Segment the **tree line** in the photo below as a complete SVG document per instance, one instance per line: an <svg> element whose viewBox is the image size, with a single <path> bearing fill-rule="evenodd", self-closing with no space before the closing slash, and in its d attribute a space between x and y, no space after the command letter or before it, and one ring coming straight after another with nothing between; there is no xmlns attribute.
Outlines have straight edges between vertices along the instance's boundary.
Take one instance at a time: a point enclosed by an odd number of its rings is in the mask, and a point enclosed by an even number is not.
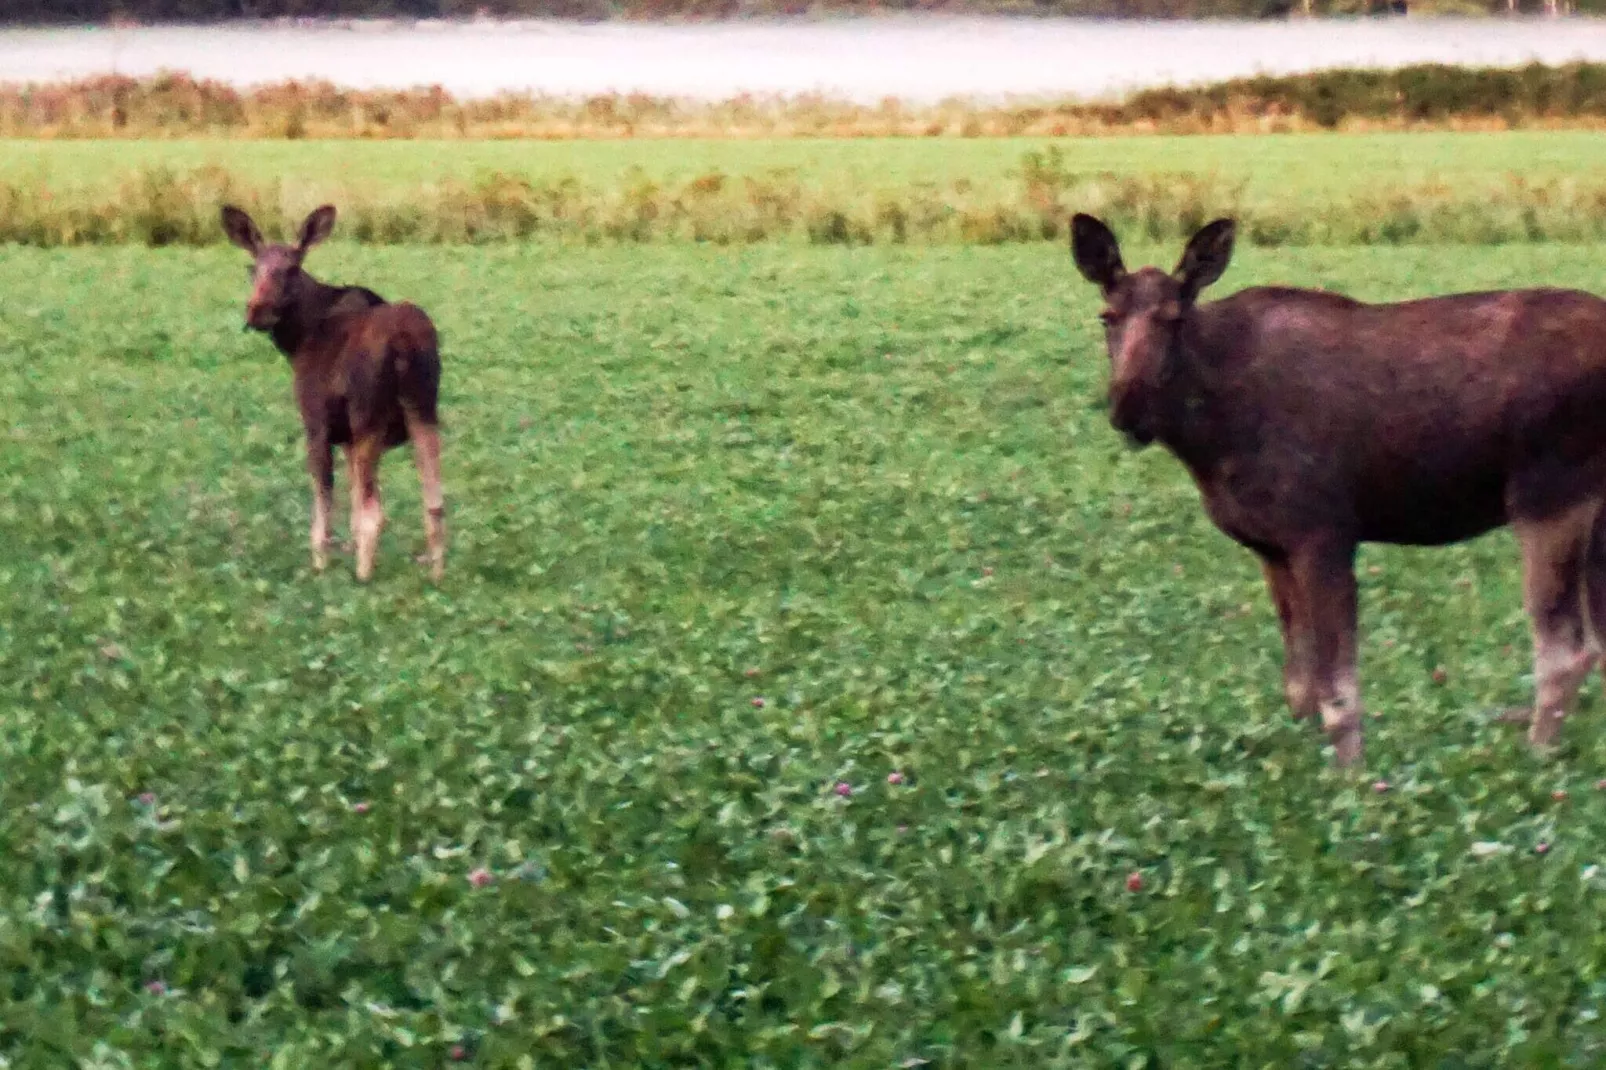
<svg viewBox="0 0 1606 1070"><path fill-rule="evenodd" d="M143 22L206 21L246 18L390 17L394 18L543 17L595 19L646 19L676 17L724 18L757 15L915 11L1108 17L1261 18L1303 13L1328 14L1383 13L1402 10L1454 13L1606 13L1606 0L0 0L0 23L104 23L120 20Z"/></svg>

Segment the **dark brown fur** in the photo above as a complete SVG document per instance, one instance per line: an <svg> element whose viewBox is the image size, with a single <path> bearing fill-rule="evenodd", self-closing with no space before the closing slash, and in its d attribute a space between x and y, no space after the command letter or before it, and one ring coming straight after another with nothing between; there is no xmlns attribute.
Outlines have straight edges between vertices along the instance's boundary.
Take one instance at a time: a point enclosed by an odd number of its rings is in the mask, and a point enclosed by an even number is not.
<svg viewBox="0 0 1606 1070"><path fill-rule="evenodd" d="M314 493L311 545L315 569L326 567L333 484L333 446L346 447L352 495L352 532L360 581L370 577L383 519L376 474L382 452L412 441L423 487L431 575L438 582L444 570L444 505L440 485L437 398L441 370L436 332L427 314L411 303L391 304L366 287L324 285L301 269L304 254L333 230L335 208L325 205L307 217L296 246L266 243L249 215L231 206L222 210L223 227L232 241L253 255L253 288L247 305L246 328L266 331L292 364L295 397L303 420Z"/></svg>
<svg viewBox="0 0 1606 1070"><path fill-rule="evenodd" d="M1078 269L1104 294L1112 424L1140 444L1159 442L1182 461L1200 488L1207 514L1222 531L1260 556L1284 635L1286 697L1297 718L1319 714L1342 765L1362 757L1362 712L1356 665L1356 588L1352 561L1359 542L1442 546L1511 524L1523 549L1525 596L1534 635L1537 699L1529 720L1532 743L1550 744L1583 679L1600 658L1606 615L1606 301L1578 290L1534 289L1458 294L1387 304L1365 304L1337 294L1281 287L1251 287L1202 306L1194 299L1227 268L1235 230L1230 220L1217 220L1193 236L1176 270L1125 270L1114 235L1090 215L1073 219L1072 246Z"/></svg>

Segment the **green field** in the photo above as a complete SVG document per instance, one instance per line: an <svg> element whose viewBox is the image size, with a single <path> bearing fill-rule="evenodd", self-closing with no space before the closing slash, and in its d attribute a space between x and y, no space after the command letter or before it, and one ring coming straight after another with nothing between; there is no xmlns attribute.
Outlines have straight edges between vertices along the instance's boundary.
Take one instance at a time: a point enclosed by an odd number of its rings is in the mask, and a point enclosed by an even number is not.
<svg viewBox="0 0 1606 1070"><path fill-rule="evenodd" d="M623 243L980 245L1063 241L1071 213L1089 210L1152 240L1181 240L1210 217L1234 215L1245 244L1264 246L1587 244L1606 240L1606 140L1596 134L1556 131L1539 133L1077 139L601 142L11 142L0 166L0 245L204 245L222 242L217 213L222 203L246 204L270 234L287 234L316 204L338 205L341 237L382 245L561 243L580 246Z"/></svg>
<svg viewBox="0 0 1606 1070"><path fill-rule="evenodd" d="M1327 198L1430 182L1489 184L1517 172L1533 182L1561 178L1606 179L1606 139L1599 132L1578 130L1481 133L1403 133L972 139L501 141L5 141L0 161L0 182L43 179L54 187L92 186L143 167L221 166L258 182L280 181L298 190L403 189L494 170L537 177L572 176L589 184L612 186L634 167L660 182L681 182L715 170L734 175L759 174L772 169L794 170L808 184L876 189L967 180L985 187L1006 184L1026 151L1056 145L1074 170L1140 174L1190 172L1237 184L1256 199Z"/></svg>
<svg viewBox="0 0 1606 1070"><path fill-rule="evenodd" d="M1180 467L1157 450L1129 452L1105 422L1095 298L1059 248L370 247L334 241L310 266L426 305L442 328L449 557L442 589L424 581L417 483L405 450L385 463L388 523L373 585L307 567L308 491L287 368L262 337L240 332L244 257L231 249L0 249L0 795L0 1054L9 1066L441 1067L455 1054L475 1067L1230 1066L1597 1065L1606 1049L1606 876L1606 742L1594 680L1557 761L1542 764L1486 712L1527 698L1529 654L1513 542L1505 532L1442 550L1364 549L1361 567L1369 769L1362 780L1331 773L1317 735L1281 706L1277 631L1253 559L1210 528ZM1606 246L1242 250L1222 289L1279 279L1382 297L1544 281L1606 290Z"/></svg>

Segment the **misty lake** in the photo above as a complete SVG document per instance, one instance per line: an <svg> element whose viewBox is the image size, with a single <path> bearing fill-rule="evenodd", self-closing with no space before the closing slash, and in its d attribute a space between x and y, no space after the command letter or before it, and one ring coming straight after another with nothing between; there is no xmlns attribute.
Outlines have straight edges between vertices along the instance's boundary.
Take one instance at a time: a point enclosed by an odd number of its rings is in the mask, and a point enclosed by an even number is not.
<svg viewBox="0 0 1606 1070"><path fill-rule="evenodd" d="M758 20L709 24L586 24L556 21L265 23L208 26L0 30L0 78L9 81L52 80L113 72L135 76L176 69L242 86L292 78L320 78L360 88L437 84L464 97L516 89L558 95L635 92L705 98L815 92L870 102L890 95L917 102L962 95L982 98L1107 95L1142 86L1355 65L1390 66L1423 61L1499 65L1606 58L1606 20L1405 18L1262 22L1140 22L913 15L792 21Z"/></svg>

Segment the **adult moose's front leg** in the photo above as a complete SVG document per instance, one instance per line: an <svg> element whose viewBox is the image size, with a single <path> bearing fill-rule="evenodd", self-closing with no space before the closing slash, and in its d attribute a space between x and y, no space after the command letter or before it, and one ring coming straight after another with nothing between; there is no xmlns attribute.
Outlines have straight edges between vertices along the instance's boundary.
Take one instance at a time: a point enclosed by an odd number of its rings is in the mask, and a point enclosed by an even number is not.
<svg viewBox="0 0 1606 1070"><path fill-rule="evenodd" d="M1542 521L1517 520L1512 523L1522 551L1525 606L1530 618L1534 647L1535 702L1529 728L1529 742L1538 749L1551 746L1580 686L1597 661L1586 619L1585 570L1592 530L1600 503L1591 502Z"/></svg>
<svg viewBox="0 0 1606 1070"><path fill-rule="evenodd" d="M1315 540L1297 550L1290 558L1291 573L1308 609L1316 706L1323 728L1334 748L1336 764L1342 767L1358 764L1363 759L1363 713L1357 669L1357 590L1353 567L1355 545L1350 541L1330 538Z"/></svg>
<svg viewBox="0 0 1606 1070"><path fill-rule="evenodd" d="M1262 557L1262 567L1279 622L1284 646L1283 678L1285 698L1295 720L1306 720L1318 712L1317 693L1314 678L1314 656L1309 610L1286 556Z"/></svg>
<svg viewBox="0 0 1606 1070"><path fill-rule="evenodd" d="M307 464L313 487L313 499L309 541L314 570L321 571L327 567L330 517L333 494L333 461L331 447L326 434L310 431L307 437Z"/></svg>

